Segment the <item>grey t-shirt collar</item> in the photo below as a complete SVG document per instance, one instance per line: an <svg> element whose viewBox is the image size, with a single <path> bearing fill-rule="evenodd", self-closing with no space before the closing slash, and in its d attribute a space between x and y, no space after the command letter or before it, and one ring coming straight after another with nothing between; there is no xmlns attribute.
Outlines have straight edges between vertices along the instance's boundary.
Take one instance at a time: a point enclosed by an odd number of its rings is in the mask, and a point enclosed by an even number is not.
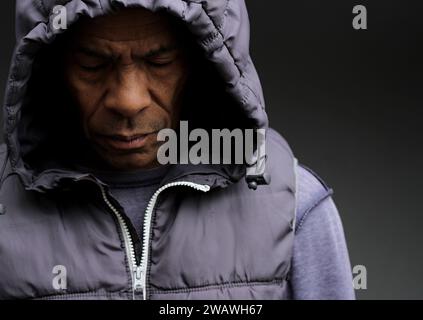
<svg viewBox="0 0 423 320"><path fill-rule="evenodd" d="M133 171L119 171L99 169L95 169L82 166L78 166L80 170L92 174L100 180L110 186L121 188L134 187L138 187L154 185L159 184L165 177L171 167L170 165L162 165L156 168L148 169L141 169Z"/></svg>

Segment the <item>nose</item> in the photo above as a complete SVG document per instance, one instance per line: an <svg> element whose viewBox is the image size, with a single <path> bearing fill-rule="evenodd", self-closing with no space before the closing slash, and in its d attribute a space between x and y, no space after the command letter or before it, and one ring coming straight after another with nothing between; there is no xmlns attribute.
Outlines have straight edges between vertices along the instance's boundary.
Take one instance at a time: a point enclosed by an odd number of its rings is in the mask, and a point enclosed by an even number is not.
<svg viewBox="0 0 423 320"><path fill-rule="evenodd" d="M135 67L127 66L116 72L116 73L110 80L104 101L105 108L124 117L131 118L139 113L151 104L151 96L148 84L148 79L144 72Z"/></svg>

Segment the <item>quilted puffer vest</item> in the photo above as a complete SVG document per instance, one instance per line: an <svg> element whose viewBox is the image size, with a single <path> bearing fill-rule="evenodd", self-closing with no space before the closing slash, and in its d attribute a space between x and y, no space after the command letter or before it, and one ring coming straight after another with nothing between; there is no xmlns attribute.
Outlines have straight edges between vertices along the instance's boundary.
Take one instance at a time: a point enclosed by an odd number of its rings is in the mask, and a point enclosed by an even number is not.
<svg viewBox="0 0 423 320"><path fill-rule="evenodd" d="M4 106L5 142L0 151L1 179L0 196L0 299L287 299L288 277L293 247L296 201L295 159L288 145L280 135L269 129L260 82L249 54L249 28L246 8L243 0L70 0L17 0L17 46L13 57ZM144 214L144 239L139 239L119 204L110 194L106 186L94 176L52 164L55 147L43 148L37 163L40 167L31 166L25 161L35 149L45 147L45 139L51 138L43 126L37 126L38 105L32 102L29 86L36 54L53 42L58 32L52 26L52 13L54 5L65 5L69 25L83 15L93 17L110 13L116 7L141 6L153 11L164 10L184 22L224 81L226 90L242 108L241 112L254 122L254 127L267 129L266 150L266 172L271 178L270 184L260 186L255 190L250 189L246 181L247 169L235 166L201 165L177 165L172 168L146 208L140 208L140 214ZM45 99L49 97L48 86Z"/></svg>

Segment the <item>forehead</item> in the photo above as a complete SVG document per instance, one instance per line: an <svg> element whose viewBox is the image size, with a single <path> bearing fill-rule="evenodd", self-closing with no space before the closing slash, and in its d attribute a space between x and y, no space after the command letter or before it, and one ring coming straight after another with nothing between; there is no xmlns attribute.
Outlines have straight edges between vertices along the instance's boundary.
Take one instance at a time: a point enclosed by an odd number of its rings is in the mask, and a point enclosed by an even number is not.
<svg viewBox="0 0 423 320"><path fill-rule="evenodd" d="M95 38L98 40L106 40L115 42L126 41L134 41L145 40L155 38L174 38L176 35L169 16L162 13L154 13L142 8L133 8L129 9L124 9L112 15L98 17L93 19L84 19L78 24L76 29L79 40L90 38Z"/></svg>

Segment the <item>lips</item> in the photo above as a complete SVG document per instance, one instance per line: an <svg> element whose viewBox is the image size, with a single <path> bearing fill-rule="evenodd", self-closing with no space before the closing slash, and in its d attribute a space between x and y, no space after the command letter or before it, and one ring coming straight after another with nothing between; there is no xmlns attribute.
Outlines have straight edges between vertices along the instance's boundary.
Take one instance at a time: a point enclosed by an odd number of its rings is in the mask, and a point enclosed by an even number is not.
<svg viewBox="0 0 423 320"><path fill-rule="evenodd" d="M154 132L152 133L132 135L131 136L119 135L99 135L102 142L107 146L113 149L124 151L139 149L145 146L147 142L148 137L156 133Z"/></svg>
<svg viewBox="0 0 423 320"><path fill-rule="evenodd" d="M149 134L137 134L139 135L127 136L119 135L115 135L105 136L110 139L126 142L130 142L139 139L143 138Z"/></svg>

